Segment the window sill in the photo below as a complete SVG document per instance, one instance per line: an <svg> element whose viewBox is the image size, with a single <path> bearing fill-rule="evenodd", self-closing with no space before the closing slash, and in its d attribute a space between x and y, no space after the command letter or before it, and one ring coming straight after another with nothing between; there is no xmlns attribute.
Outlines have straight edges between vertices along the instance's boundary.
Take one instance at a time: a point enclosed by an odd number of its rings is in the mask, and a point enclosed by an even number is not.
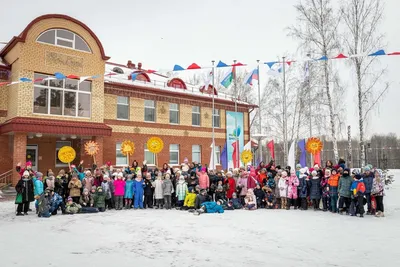
<svg viewBox="0 0 400 267"><path fill-rule="evenodd" d="M192 127L202 127L199 125L193 125L192 123Z"/></svg>
<svg viewBox="0 0 400 267"><path fill-rule="evenodd" d="M32 114L34 115L45 116L54 117L71 118L86 119L90 120L92 118L90 117L85 117L75 116L59 115L52 114L42 113L37 113L33 112Z"/></svg>
<svg viewBox="0 0 400 267"><path fill-rule="evenodd" d="M157 123L154 121L145 121L143 122L150 123Z"/></svg>
<svg viewBox="0 0 400 267"><path fill-rule="evenodd" d="M129 117L128 119L121 118L117 118L117 120L124 121L129 121Z"/></svg>
<svg viewBox="0 0 400 267"><path fill-rule="evenodd" d="M170 123L170 125L181 125L178 123Z"/></svg>

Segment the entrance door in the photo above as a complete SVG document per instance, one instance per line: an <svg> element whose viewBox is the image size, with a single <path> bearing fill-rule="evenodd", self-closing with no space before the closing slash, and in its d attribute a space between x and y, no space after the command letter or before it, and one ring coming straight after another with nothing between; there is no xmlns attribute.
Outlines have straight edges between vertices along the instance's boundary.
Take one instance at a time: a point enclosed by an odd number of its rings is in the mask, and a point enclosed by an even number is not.
<svg viewBox="0 0 400 267"><path fill-rule="evenodd" d="M26 148L26 161L31 161L32 163L32 169L35 171L39 170L38 169L38 146L36 145L28 145Z"/></svg>

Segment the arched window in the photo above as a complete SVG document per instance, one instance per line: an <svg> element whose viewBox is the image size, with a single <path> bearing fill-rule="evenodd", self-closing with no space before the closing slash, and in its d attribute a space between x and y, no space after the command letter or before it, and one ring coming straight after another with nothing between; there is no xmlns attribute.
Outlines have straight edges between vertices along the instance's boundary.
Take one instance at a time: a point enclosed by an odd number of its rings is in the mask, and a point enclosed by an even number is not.
<svg viewBox="0 0 400 267"><path fill-rule="evenodd" d="M169 80L167 84L167 86L175 88L186 89L187 89L186 85L182 79L176 78L172 78L174 79Z"/></svg>
<svg viewBox="0 0 400 267"><path fill-rule="evenodd" d="M120 74L124 74L124 72L121 68L117 67L115 67L111 70L114 72Z"/></svg>
<svg viewBox="0 0 400 267"><path fill-rule="evenodd" d="M63 29L50 29L40 34L38 38L37 37L37 42L49 44L73 49L86 52L91 52L91 50L87 43L83 40L83 38L76 34L70 31Z"/></svg>

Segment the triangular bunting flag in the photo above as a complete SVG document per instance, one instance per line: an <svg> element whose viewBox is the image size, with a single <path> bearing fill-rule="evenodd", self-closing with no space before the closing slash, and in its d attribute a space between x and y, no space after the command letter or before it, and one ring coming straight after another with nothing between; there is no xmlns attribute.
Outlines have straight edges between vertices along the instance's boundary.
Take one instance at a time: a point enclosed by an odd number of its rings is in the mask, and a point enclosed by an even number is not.
<svg viewBox="0 0 400 267"><path fill-rule="evenodd" d="M391 53L387 54L391 56L394 55L400 55L400 52L393 52Z"/></svg>
<svg viewBox="0 0 400 267"><path fill-rule="evenodd" d="M173 71L181 71L185 69L179 65L175 65L173 69Z"/></svg>
<svg viewBox="0 0 400 267"><path fill-rule="evenodd" d="M134 72L136 73L132 73L131 76L131 80L134 81L135 81L139 73L140 75L140 72L139 72Z"/></svg>
<svg viewBox="0 0 400 267"><path fill-rule="evenodd" d="M33 80L34 83L39 82L44 80L44 78L38 78Z"/></svg>
<svg viewBox="0 0 400 267"><path fill-rule="evenodd" d="M296 61L286 61L287 65L290 66L292 65L290 64Z"/></svg>
<svg viewBox="0 0 400 267"><path fill-rule="evenodd" d="M157 72L154 70L147 70L146 72L150 74Z"/></svg>
<svg viewBox="0 0 400 267"><path fill-rule="evenodd" d="M0 86L6 85L10 83L11 82L0 82Z"/></svg>
<svg viewBox="0 0 400 267"><path fill-rule="evenodd" d="M224 67L228 67L228 65L221 61L220 60L216 66L218 68Z"/></svg>
<svg viewBox="0 0 400 267"><path fill-rule="evenodd" d="M79 79L80 77L79 76L70 74L71 75L66 76L67 78L74 79Z"/></svg>
<svg viewBox="0 0 400 267"><path fill-rule="evenodd" d="M189 65L187 69L201 69L201 67L195 63L192 63L190 66Z"/></svg>
<svg viewBox="0 0 400 267"><path fill-rule="evenodd" d="M383 50L379 50L374 53L367 55L370 56L379 56L386 55L385 51Z"/></svg>
<svg viewBox="0 0 400 267"><path fill-rule="evenodd" d="M20 78L20 81L23 82L31 82L32 80L28 78L24 77Z"/></svg>
<svg viewBox="0 0 400 267"><path fill-rule="evenodd" d="M323 56L320 58L316 60L328 60L328 57L324 55L325 56Z"/></svg>
<svg viewBox="0 0 400 267"><path fill-rule="evenodd" d="M331 59L343 59L348 58L348 57L341 53L342 54L340 54L333 58Z"/></svg>
<svg viewBox="0 0 400 267"><path fill-rule="evenodd" d="M245 65L239 62L231 65L235 67L238 66L245 66Z"/></svg>
<svg viewBox="0 0 400 267"><path fill-rule="evenodd" d="M264 64L267 64L269 68L272 68L273 65L277 63L278 62L267 62Z"/></svg>
<svg viewBox="0 0 400 267"><path fill-rule="evenodd" d="M65 75L59 72L56 72L54 75L56 79L62 80L60 79L64 79L67 77Z"/></svg>

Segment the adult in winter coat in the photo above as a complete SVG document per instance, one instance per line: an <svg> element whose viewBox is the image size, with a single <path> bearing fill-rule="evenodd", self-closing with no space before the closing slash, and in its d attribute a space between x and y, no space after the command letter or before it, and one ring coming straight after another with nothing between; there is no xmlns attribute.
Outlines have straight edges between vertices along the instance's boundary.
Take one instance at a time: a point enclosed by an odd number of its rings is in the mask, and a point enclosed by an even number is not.
<svg viewBox="0 0 400 267"><path fill-rule="evenodd" d="M308 189L307 184L308 178L306 174L306 170L307 169L303 168L298 172L300 172L299 177L299 185L298 189L300 201L301 205L300 209L303 210L307 210L308 208L307 199L308 193Z"/></svg>
<svg viewBox="0 0 400 267"><path fill-rule="evenodd" d="M15 188L18 194L22 195L22 199L21 203L16 203L18 204L17 211L17 216L19 216L28 215L29 205L30 202L34 201L34 185L32 179L30 179L30 176L28 171L23 171L23 175L19 181L18 182ZM24 212L24 214L21 213Z"/></svg>
<svg viewBox="0 0 400 267"><path fill-rule="evenodd" d="M141 208L139 209L143 209L143 203L144 189L145 185L143 180L142 178L142 174L139 172L133 182L134 201L134 208L136 209Z"/></svg>
<svg viewBox="0 0 400 267"><path fill-rule="evenodd" d="M154 188L153 184L151 180L151 174L147 172L146 174L146 178L144 182L145 183L144 192L144 208L153 208L153 196Z"/></svg>
<svg viewBox="0 0 400 267"><path fill-rule="evenodd" d="M383 198L385 195L384 191L385 185L384 179L382 179L381 174L376 170L375 169L373 183L371 194L375 197L376 203L376 217L384 217L384 211Z"/></svg>
<svg viewBox="0 0 400 267"><path fill-rule="evenodd" d="M125 182L125 192L124 196L125 200L125 209L127 209L131 208L133 196L133 179L132 181L133 176L132 174L128 174L127 176L127 180Z"/></svg>
<svg viewBox="0 0 400 267"><path fill-rule="evenodd" d="M188 190L187 184L185 181L184 176L181 175L179 178L179 180L176 186L176 192L178 203L178 207L182 207L186 196L186 194Z"/></svg>
<svg viewBox="0 0 400 267"><path fill-rule="evenodd" d="M156 204L156 209L161 208L163 208L163 201L164 197L163 193L163 189L162 185L163 185L162 175L160 171L157 176L157 178L154 183L154 192Z"/></svg>
<svg viewBox="0 0 400 267"><path fill-rule="evenodd" d="M94 184L94 179L90 171L86 171L85 174L85 176L82 181L83 188L87 188L89 191L90 192L92 188L92 187Z"/></svg>
<svg viewBox="0 0 400 267"><path fill-rule="evenodd" d="M69 194L72 198L75 203L79 203L79 199L80 199L82 185L76 174L72 174L72 178L68 185L69 190L70 190Z"/></svg>
<svg viewBox="0 0 400 267"><path fill-rule="evenodd" d="M290 209L290 206L293 205L295 206L295 209L297 209L296 201L298 197L298 193L297 188L299 185L299 180L296 174L296 170L292 170L290 174L290 177L288 177L288 190L287 199L288 197L287 209Z"/></svg>
<svg viewBox="0 0 400 267"><path fill-rule="evenodd" d="M114 181L114 187L115 209L118 210L122 210L123 206L123 199L125 192L125 186L126 182L121 178L123 178L123 174L121 171L117 176L117 180Z"/></svg>
<svg viewBox="0 0 400 267"><path fill-rule="evenodd" d="M351 194L350 190L353 179L350 175L350 169L346 168L345 168L341 177L339 180L338 186L339 200L339 213L343 214L343 211L346 211L346 213L349 213L349 210L351 202Z"/></svg>
<svg viewBox="0 0 400 267"><path fill-rule="evenodd" d="M164 204L166 209L171 209L171 196L174 191L174 188L172 182L171 182L169 173L168 172L165 176L165 180L164 180L162 185L164 200Z"/></svg>
<svg viewBox="0 0 400 267"><path fill-rule="evenodd" d="M283 171L279 180L278 186L279 188L279 195L281 199L281 208L283 209L287 207L287 197L288 185L288 181L287 172L285 171Z"/></svg>
<svg viewBox="0 0 400 267"><path fill-rule="evenodd" d="M368 166L367 165L364 169L365 172L362 177L366 188L365 195L365 196L367 200L367 215L370 215L371 213L371 194L374 176L374 175L371 171L370 167Z"/></svg>
<svg viewBox="0 0 400 267"><path fill-rule="evenodd" d="M276 198L276 205L278 209L281 205L280 191L279 186L279 181L281 177L281 172L279 172L275 175L274 180L275 183L276 187L275 185L275 190L273 191Z"/></svg>
<svg viewBox="0 0 400 267"><path fill-rule="evenodd" d="M206 168L203 167L200 172L197 169L196 172L197 176L198 176L200 188L203 189L209 189L210 185L210 182L209 177L206 171Z"/></svg>
<svg viewBox="0 0 400 267"><path fill-rule="evenodd" d="M257 179L257 176L255 171L253 167L250 167L250 170L249 175L247 181L247 188L250 189L254 189L259 182Z"/></svg>
<svg viewBox="0 0 400 267"><path fill-rule="evenodd" d="M233 192L234 194L236 190L236 183L234 178L232 172L228 171L226 175L228 179L227 178L228 182L227 197L228 199L232 199Z"/></svg>
<svg viewBox="0 0 400 267"><path fill-rule="evenodd" d="M319 205L321 197L321 178L316 174L318 174L316 170L312 171L312 177L308 182L308 186L310 190L310 198L313 202L313 206L315 211L319 209Z"/></svg>

